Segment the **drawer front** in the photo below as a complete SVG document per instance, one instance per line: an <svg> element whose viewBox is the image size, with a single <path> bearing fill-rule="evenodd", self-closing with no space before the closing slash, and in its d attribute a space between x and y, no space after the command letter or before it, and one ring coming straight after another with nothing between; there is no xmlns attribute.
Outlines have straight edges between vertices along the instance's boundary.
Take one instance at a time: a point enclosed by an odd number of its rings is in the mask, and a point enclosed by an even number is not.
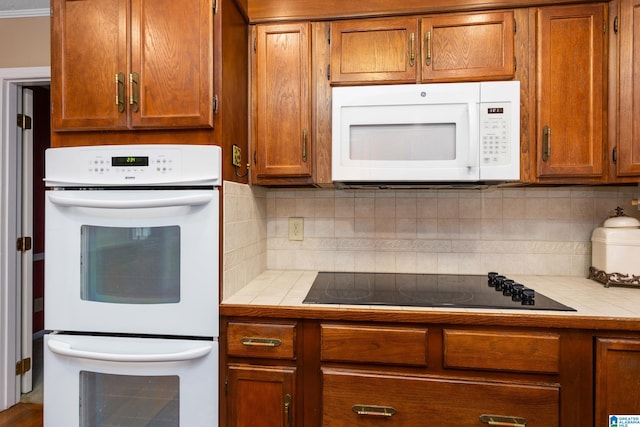
<svg viewBox="0 0 640 427"><path fill-rule="evenodd" d="M427 366L428 358L427 329L411 328L350 326L346 325L321 325L321 361L368 363L375 363L416 366Z"/></svg>
<svg viewBox="0 0 640 427"><path fill-rule="evenodd" d="M377 426L381 425L394 426L448 425L457 426L489 426L490 416L494 421L508 423L492 425L518 425L513 420L526 420L526 427L559 427L559 388L550 386L480 382L474 381L454 381L441 379L398 376L323 369L322 426Z"/></svg>
<svg viewBox="0 0 640 427"><path fill-rule="evenodd" d="M559 372L560 336L555 334L506 332L445 330L443 331L444 341L444 367L449 368L477 369L534 373L542 373L555 374Z"/></svg>
<svg viewBox="0 0 640 427"><path fill-rule="evenodd" d="M227 328L228 356L272 358L279 359L295 359L296 355L296 332L297 326L295 322L287 323L264 323L242 322L229 322Z"/></svg>

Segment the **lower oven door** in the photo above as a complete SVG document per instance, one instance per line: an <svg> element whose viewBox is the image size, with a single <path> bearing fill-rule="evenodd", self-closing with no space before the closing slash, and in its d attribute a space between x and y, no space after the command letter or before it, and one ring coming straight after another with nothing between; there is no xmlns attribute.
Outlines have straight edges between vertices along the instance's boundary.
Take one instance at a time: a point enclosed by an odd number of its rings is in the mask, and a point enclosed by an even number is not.
<svg viewBox="0 0 640 427"><path fill-rule="evenodd" d="M141 338L103 337L51 334L45 336L44 361L44 427L105 427L109 426L210 427L218 425L218 341Z"/></svg>
<svg viewBox="0 0 640 427"><path fill-rule="evenodd" d="M218 336L219 268L219 191L213 188L204 189L56 190L47 191L45 201L45 302L45 328L49 330L87 332L195 336L209 337Z"/></svg>

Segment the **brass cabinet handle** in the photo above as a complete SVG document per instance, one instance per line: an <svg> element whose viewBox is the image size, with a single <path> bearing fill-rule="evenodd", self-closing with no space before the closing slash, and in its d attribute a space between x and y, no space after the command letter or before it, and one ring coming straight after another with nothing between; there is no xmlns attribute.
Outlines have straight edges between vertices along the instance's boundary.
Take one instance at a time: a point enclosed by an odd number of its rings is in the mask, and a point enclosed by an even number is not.
<svg viewBox="0 0 640 427"><path fill-rule="evenodd" d="M115 76L116 93L115 102L119 112L124 112L125 108L125 104L124 87L125 84L124 79L124 73L116 73Z"/></svg>
<svg viewBox="0 0 640 427"><path fill-rule="evenodd" d="M243 337L240 341L242 345L250 347L279 347L282 343L281 339L272 338L248 337Z"/></svg>
<svg viewBox="0 0 640 427"><path fill-rule="evenodd" d="M512 427L526 427L526 419L519 417L506 416L494 415L485 415L480 415L480 421L489 425L495 426Z"/></svg>
<svg viewBox="0 0 640 427"><path fill-rule="evenodd" d="M426 56L425 61L427 66L431 65L431 55L432 57L431 50L431 33L429 30L426 34L426 38L425 42L426 46Z"/></svg>
<svg viewBox="0 0 640 427"><path fill-rule="evenodd" d="M292 412L291 408L292 402L292 398L290 394L286 394L284 398L284 410L285 418L287 423L287 427L291 427L292 423Z"/></svg>
<svg viewBox="0 0 640 427"><path fill-rule="evenodd" d="M410 36L410 66L412 66L413 67L415 63L415 50L414 46L415 42L415 33L412 32Z"/></svg>
<svg viewBox="0 0 640 427"><path fill-rule="evenodd" d="M306 128L304 129L303 130L303 136L302 134L303 139L302 156L303 162L307 162L307 150L308 132Z"/></svg>
<svg viewBox="0 0 640 427"><path fill-rule="evenodd" d="M542 159L545 163L549 159L551 152L551 131L550 126L546 125L543 127L542 144L543 151L542 154Z"/></svg>
<svg viewBox="0 0 640 427"><path fill-rule="evenodd" d="M394 407L387 406L369 405L357 404L352 406L352 411L358 415L367 416L386 417L390 417L397 413L397 411Z"/></svg>
<svg viewBox="0 0 640 427"><path fill-rule="evenodd" d="M129 73L129 104L133 106L133 111L138 113L139 107L139 77L138 73Z"/></svg>

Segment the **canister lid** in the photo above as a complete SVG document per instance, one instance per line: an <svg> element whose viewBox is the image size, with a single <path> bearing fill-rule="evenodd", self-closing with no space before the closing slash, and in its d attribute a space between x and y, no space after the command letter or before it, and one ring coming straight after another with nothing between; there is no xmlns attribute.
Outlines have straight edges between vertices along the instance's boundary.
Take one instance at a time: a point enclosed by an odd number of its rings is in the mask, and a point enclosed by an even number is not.
<svg viewBox="0 0 640 427"><path fill-rule="evenodd" d="M640 221L634 217L626 216L615 216L608 219L604 221L604 227L609 228L636 228L640 227Z"/></svg>

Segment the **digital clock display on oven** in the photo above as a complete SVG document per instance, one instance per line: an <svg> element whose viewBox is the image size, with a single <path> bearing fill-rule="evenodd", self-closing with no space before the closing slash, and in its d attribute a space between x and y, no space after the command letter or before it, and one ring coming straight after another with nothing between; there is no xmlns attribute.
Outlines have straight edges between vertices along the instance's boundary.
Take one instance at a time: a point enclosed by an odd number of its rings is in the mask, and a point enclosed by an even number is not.
<svg viewBox="0 0 640 427"><path fill-rule="evenodd" d="M140 166L149 166L149 157L145 156L120 156L116 157L112 157L112 167L122 167L133 166L131 167Z"/></svg>

